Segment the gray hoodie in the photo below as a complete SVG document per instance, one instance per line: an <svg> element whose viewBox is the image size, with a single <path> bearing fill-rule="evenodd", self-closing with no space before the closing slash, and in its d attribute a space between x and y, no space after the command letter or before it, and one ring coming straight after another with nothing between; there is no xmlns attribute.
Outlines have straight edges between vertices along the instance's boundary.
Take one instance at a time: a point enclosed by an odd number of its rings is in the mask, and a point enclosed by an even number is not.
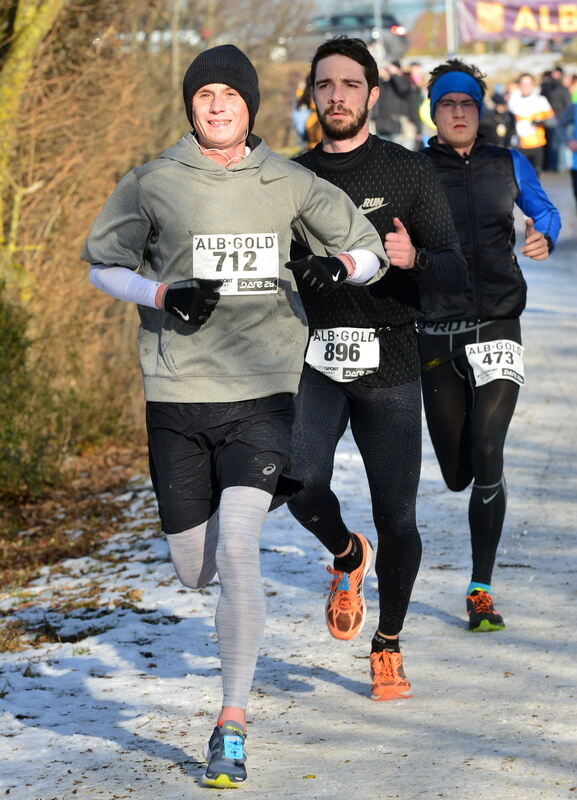
<svg viewBox="0 0 577 800"><path fill-rule="evenodd" d="M251 136L252 151L239 164L226 169L201 154L190 132L155 160L132 170L121 180L99 214L85 244L81 257L88 262L128 267L153 280L168 284L192 278L209 277L224 279L220 300L207 323L197 329L161 310L139 306L141 324L138 335L140 360L147 401L190 402L234 402L285 392L296 393L308 338L306 318L291 271L286 269L292 237L321 256L363 247L373 252L388 265L378 233L343 192L292 161L272 153L263 141Z"/></svg>

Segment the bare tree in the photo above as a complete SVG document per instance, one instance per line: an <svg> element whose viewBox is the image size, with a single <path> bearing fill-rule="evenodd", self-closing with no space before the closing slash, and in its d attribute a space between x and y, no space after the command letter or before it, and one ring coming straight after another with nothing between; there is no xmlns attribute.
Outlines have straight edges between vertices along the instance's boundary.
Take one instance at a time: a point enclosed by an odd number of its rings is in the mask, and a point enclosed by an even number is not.
<svg viewBox="0 0 577 800"><path fill-rule="evenodd" d="M22 186L15 183L10 166L10 160L15 142L17 118L22 95L33 68L35 57L42 42L51 29L66 0L18 0L18 2L3 2L3 21L0 46L2 53L2 61L0 69L0 277L7 282L14 281L17 275L14 264L14 254L17 248L16 236L18 228L20 205L23 196L35 190L35 185ZM13 204L5 209L6 194L12 194Z"/></svg>
<svg viewBox="0 0 577 800"><path fill-rule="evenodd" d="M284 0L272 0L264 4L261 0L221 0L217 3L213 0L197 0L188 18L208 32L208 44L217 44L227 42L235 44L247 52L250 57L256 59L269 60L275 49L284 42L302 31L306 22L310 16L310 3L305 0L293 0L289 3Z"/></svg>

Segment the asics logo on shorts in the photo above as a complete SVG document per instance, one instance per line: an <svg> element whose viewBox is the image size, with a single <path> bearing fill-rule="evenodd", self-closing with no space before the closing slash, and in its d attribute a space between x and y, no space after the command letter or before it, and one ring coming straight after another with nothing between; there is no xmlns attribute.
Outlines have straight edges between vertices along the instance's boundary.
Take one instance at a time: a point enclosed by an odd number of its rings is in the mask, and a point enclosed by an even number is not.
<svg viewBox="0 0 577 800"><path fill-rule="evenodd" d="M274 473L276 469L276 465L274 464L269 464L262 470L263 474L268 475L270 475Z"/></svg>

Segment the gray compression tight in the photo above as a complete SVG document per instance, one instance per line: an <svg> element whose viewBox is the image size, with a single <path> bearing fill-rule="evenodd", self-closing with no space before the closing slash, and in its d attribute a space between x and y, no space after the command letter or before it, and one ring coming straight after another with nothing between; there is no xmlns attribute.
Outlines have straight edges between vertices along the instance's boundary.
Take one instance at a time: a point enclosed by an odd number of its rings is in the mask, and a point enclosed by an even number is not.
<svg viewBox="0 0 577 800"><path fill-rule="evenodd" d="M209 582L217 571L221 585L221 593L217 607L215 621L221 660L223 688L223 705L246 709L265 623L265 600L261 577L259 548L260 532L271 502L271 494L252 487L235 486L223 490L218 511L205 523L185 531L167 536L171 557L181 583L191 588L198 588Z"/></svg>

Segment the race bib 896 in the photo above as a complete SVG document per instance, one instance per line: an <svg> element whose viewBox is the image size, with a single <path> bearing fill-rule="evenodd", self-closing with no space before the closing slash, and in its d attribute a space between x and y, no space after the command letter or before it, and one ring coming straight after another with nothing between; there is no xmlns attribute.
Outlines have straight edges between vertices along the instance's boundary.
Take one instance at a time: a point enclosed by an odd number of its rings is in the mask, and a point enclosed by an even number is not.
<svg viewBox="0 0 577 800"><path fill-rule="evenodd" d="M374 372L378 369L380 358L380 344L376 330L367 328L338 327L327 329L315 329L311 335L305 359L308 364L328 377L338 382L349 382Z"/></svg>
<svg viewBox="0 0 577 800"><path fill-rule="evenodd" d="M232 295L274 293L278 291L279 260L278 233L256 233L254 234L211 234L193 235L193 278L220 280L224 281L219 291L223 295Z"/></svg>

